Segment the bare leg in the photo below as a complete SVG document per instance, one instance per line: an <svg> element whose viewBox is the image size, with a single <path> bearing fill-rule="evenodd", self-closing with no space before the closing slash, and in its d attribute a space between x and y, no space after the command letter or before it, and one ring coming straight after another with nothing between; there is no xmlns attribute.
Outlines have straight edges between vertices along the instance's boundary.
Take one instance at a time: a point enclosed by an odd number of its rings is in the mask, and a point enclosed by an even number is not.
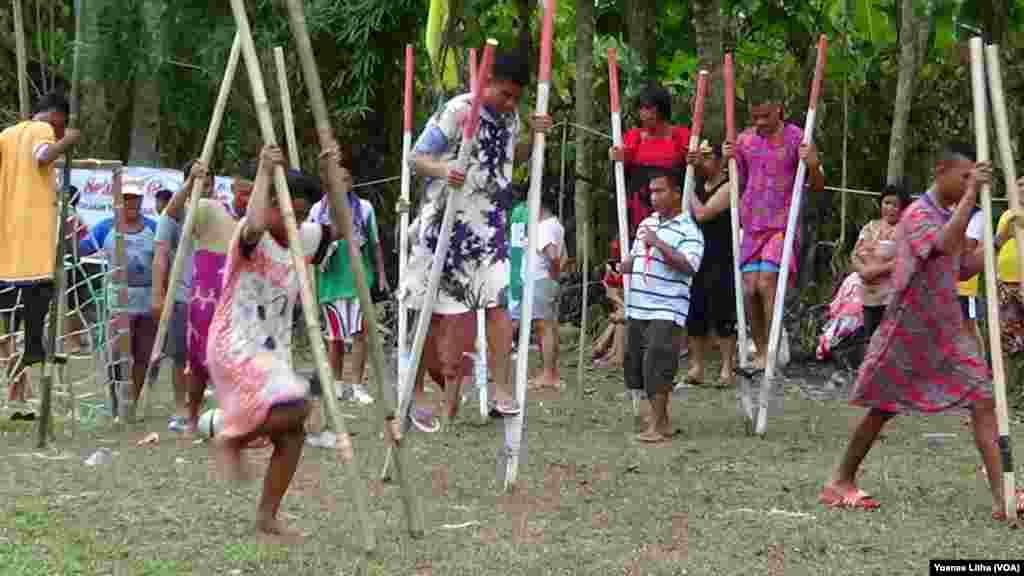
<svg viewBox="0 0 1024 576"><path fill-rule="evenodd" d="M593 355L595 360L604 356L606 352L610 351L613 344L613 340L615 331L615 325L610 323L596 340L593 346Z"/></svg>
<svg viewBox="0 0 1024 576"><path fill-rule="evenodd" d="M844 492L854 489L856 474L860 465L875 442L882 428L894 415L890 413L885 413L874 410L870 410L863 418L851 435L849 443L841 461L834 473L830 483L832 487Z"/></svg>
<svg viewBox="0 0 1024 576"><path fill-rule="evenodd" d="M499 402L506 402L515 399L515 392L509 381L509 366L513 335L511 321L506 312L503 308L489 308L486 312L488 348L488 364L495 383L495 399ZM520 353L527 353L523 349Z"/></svg>
<svg viewBox="0 0 1024 576"><path fill-rule="evenodd" d="M343 377L344 359L345 349L342 341L327 340L327 354L329 363L332 370L334 381L341 381ZM325 393L327 389L332 393L336 393L333 388L333 381L330 385L324 385Z"/></svg>
<svg viewBox="0 0 1024 576"><path fill-rule="evenodd" d="M764 368L768 336L767 333L768 329L763 306L757 289L758 285L759 273L755 272L743 273L743 286L745 303L750 322L750 334L757 348L756 354L751 360L755 368Z"/></svg>
<svg viewBox="0 0 1024 576"><path fill-rule="evenodd" d="M762 336L764 344L763 352L762 354L760 344L758 344L758 353L766 362L769 344L770 332L773 317L776 291L779 274L771 272L761 272L758 277L757 288L762 307L764 322L762 326L763 331Z"/></svg>
<svg viewBox="0 0 1024 576"><path fill-rule="evenodd" d="M190 375L186 373L184 364L180 365L175 363L173 375L173 382L175 406L176 407L175 414L180 418L187 418L189 413L188 393L190 389L189 380Z"/></svg>
<svg viewBox="0 0 1024 576"><path fill-rule="evenodd" d="M358 333L354 335L352 349L352 360L353 384L361 384L364 382L366 362L368 353L365 330Z"/></svg>
<svg viewBox="0 0 1024 576"><path fill-rule="evenodd" d="M707 337L694 337L689 337L690 349L688 360L689 367L686 378L687 382L699 384L703 383L704 373L705 356L708 348L709 340Z"/></svg>
<svg viewBox="0 0 1024 576"><path fill-rule="evenodd" d="M542 342L542 347L543 369L541 380L542 385L558 390L561 386L561 381L560 370L558 362L559 354L559 326L557 318L543 321Z"/></svg>
<svg viewBox="0 0 1024 576"><path fill-rule="evenodd" d="M245 468L241 456L241 449L255 438L262 436L270 436L274 451L265 475L263 489L257 510L256 527L260 533L281 536L296 536L297 534L288 530L278 518L280 505L297 468L302 451L304 438L303 425L309 413L309 403L298 405L272 408L264 425L245 437L231 439L222 443L222 448L227 465L237 467L236 470L228 470L237 476L245 474L237 474Z"/></svg>
<svg viewBox="0 0 1024 576"><path fill-rule="evenodd" d="M199 413L203 403L207 384L206 379L197 374L195 370L191 370L187 381L188 389L188 420L187 431L194 434L197 429Z"/></svg>
<svg viewBox="0 0 1024 576"><path fill-rule="evenodd" d="M736 346L737 338L734 334L733 336L719 337L718 341L722 363L719 380L722 386L733 386L735 377L734 372Z"/></svg>
<svg viewBox="0 0 1024 576"><path fill-rule="evenodd" d="M971 417L976 446L979 452L986 470L987 477L993 500L993 513L1003 512L1005 503L1002 482L1002 468L996 439L998 435L998 429L993 399L976 402L973 408Z"/></svg>

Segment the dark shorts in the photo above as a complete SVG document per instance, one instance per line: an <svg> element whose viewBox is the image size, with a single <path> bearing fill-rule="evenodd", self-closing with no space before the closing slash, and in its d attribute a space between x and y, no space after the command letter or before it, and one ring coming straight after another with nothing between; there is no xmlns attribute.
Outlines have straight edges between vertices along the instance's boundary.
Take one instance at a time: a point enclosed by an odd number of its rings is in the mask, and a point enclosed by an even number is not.
<svg viewBox="0 0 1024 576"><path fill-rule="evenodd" d="M863 306L863 316L865 347L870 341L880 324L887 306Z"/></svg>
<svg viewBox="0 0 1024 576"><path fill-rule="evenodd" d="M958 296L958 299L964 319L967 320L977 320L977 297L965 296Z"/></svg>
<svg viewBox="0 0 1024 576"><path fill-rule="evenodd" d="M626 389L643 390L651 397L658 393L667 393L672 390L679 363L680 352L685 332L683 328L672 321L662 320L644 320L628 319L624 365Z"/></svg>
<svg viewBox="0 0 1024 576"><path fill-rule="evenodd" d="M175 302L169 323L164 345L164 350L174 361L176 366L181 367L186 365L187 357L188 303Z"/></svg>

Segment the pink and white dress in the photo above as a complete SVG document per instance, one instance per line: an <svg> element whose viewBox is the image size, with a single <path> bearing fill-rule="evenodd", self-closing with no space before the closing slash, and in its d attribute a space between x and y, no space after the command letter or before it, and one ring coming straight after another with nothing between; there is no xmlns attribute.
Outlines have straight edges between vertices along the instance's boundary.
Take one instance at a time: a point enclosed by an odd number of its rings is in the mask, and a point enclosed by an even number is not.
<svg viewBox="0 0 1024 576"><path fill-rule="evenodd" d="M291 342L294 306L299 296L300 281L288 248L282 246L266 231L253 247L242 246L241 232L244 228L244 220L237 228L228 253L223 291L210 326L207 358L210 374L215 384L218 403L224 411L224 436L228 438L243 437L258 429L266 420L272 407L299 403L308 396L309 383L295 373L291 365ZM307 259L324 252L331 237L328 227L306 223L299 230L303 253Z"/></svg>

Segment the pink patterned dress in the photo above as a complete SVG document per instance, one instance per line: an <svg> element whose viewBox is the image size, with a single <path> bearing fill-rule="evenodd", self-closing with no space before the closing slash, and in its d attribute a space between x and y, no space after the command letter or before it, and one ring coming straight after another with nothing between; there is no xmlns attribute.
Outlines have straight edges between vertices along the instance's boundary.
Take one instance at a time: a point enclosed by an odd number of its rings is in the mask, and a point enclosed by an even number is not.
<svg viewBox="0 0 1024 576"><path fill-rule="evenodd" d="M963 334L961 312L957 300L957 283L960 278L960 254L943 254L936 247L942 227L952 215L937 205L929 192L908 207L896 229L896 263L892 278L892 297L879 328L872 339L851 395L851 404L893 413L967 413L975 402L993 397L990 373L974 338Z"/></svg>
<svg viewBox="0 0 1024 576"><path fill-rule="evenodd" d="M735 156L741 181L745 183L741 200L740 215L743 232L740 261L741 267L761 261L781 266L787 220L793 194L793 187L799 162L799 148L803 138L802 130L797 126L786 123L783 128L783 143L781 147L773 146L768 139L758 134L755 128L748 128L738 136ZM798 258L793 258L790 267L790 282L794 281L798 267ZM798 254L800 242L799 229L794 240L794 254Z"/></svg>
<svg viewBox="0 0 1024 576"><path fill-rule="evenodd" d="M291 342L294 306L299 296L299 278L287 248L277 243L268 232L251 249L241 246L241 231L244 227L244 219L238 227L229 249L223 290L210 326L207 357L210 374L215 384L218 403L224 411L224 436L230 438L244 437L259 428L265 422L271 407L299 403L307 397L310 384L295 373L291 366ZM299 230L303 252L307 258L324 251L331 235L323 225L305 223Z"/></svg>

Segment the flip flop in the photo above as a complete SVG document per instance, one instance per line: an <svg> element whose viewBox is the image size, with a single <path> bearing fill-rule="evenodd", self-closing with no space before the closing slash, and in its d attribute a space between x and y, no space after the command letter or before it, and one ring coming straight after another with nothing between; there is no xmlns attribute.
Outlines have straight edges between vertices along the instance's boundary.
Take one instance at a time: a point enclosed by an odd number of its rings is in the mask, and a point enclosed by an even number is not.
<svg viewBox="0 0 1024 576"><path fill-rule="evenodd" d="M645 432L640 434L635 437L640 442L648 444L654 444L666 442L670 438L658 432L650 433Z"/></svg>
<svg viewBox="0 0 1024 576"><path fill-rule="evenodd" d="M1018 520L1024 515L1024 488L1016 488L1015 493L1017 514ZM999 521L1007 521L1006 511L992 512L992 519Z"/></svg>
<svg viewBox="0 0 1024 576"><path fill-rule="evenodd" d="M843 493L830 486L826 486L819 496L819 502L829 508L838 509L848 509L873 510L880 507L880 503L867 495L863 490L856 488Z"/></svg>
<svg viewBox="0 0 1024 576"><path fill-rule="evenodd" d="M419 430L425 433L432 433L437 432L440 428L440 423L435 419L431 408L416 408L413 413L412 424Z"/></svg>
<svg viewBox="0 0 1024 576"><path fill-rule="evenodd" d="M504 401L491 403L490 408L490 415L495 418L502 417L516 416L521 413L521 410L517 403L513 400L508 400Z"/></svg>

